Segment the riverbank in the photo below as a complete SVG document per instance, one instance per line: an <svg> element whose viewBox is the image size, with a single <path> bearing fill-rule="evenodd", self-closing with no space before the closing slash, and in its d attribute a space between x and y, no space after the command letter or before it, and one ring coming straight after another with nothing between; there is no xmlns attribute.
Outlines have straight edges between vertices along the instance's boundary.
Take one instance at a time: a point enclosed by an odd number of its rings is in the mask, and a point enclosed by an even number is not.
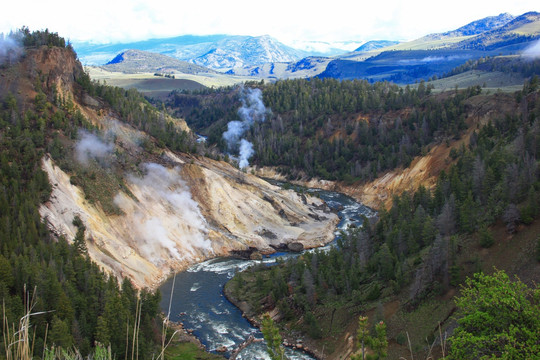
<svg viewBox="0 0 540 360"><path fill-rule="evenodd" d="M210 353L201 341L188 330L184 326L182 322L169 321L167 325L167 333L171 334L167 336L167 340L165 348L165 357L173 359L180 358L178 359L191 358L205 360L226 360L223 356L216 354Z"/></svg>
<svg viewBox="0 0 540 360"><path fill-rule="evenodd" d="M450 151L464 145L470 136L465 136L461 139L447 144L446 142L434 145L425 155L415 157L408 167L389 170L370 181L357 181L351 184L343 181L335 181L310 178L306 175L294 180L287 179L276 167L266 167L251 166L248 171L260 177L287 182L309 188L317 188L329 191L340 192L373 209L380 210L383 206L387 209L391 207L394 195L398 195L406 191L416 191L420 185L430 189L435 185L440 172L448 167L450 163Z"/></svg>
<svg viewBox="0 0 540 360"><path fill-rule="evenodd" d="M323 360L323 355L320 350L317 349L314 341L306 336L300 336L300 334L295 334L287 333L281 329L280 333L282 337L282 346L301 351L309 355L318 360ZM248 320L251 325L261 330L261 321L259 316L255 310L245 301L239 300L233 293L231 280L224 285L223 293L227 300L229 301L241 311L244 318ZM277 308L275 308L268 312L273 319L274 320L281 317Z"/></svg>
<svg viewBox="0 0 540 360"><path fill-rule="evenodd" d="M259 319L250 305L241 303L238 299L243 299L244 293L237 296L232 292L224 290L226 284L238 273L246 274L251 271L242 272L253 265L264 264L269 265L274 263L277 257L284 260L291 257L304 256L302 252L291 252L291 246L278 246L282 241L278 240L274 249L279 254L267 256L260 253L248 252L237 254L236 258L217 258L192 266L186 271L177 274L174 287L172 278L160 287L162 298L161 309L169 309L169 299L172 298L170 314L172 320L184 322L186 328L193 329L193 333L206 346L209 351L216 352L220 349L226 349L225 356L251 336L261 338ZM300 328L292 323L290 331L285 331L283 337L286 349L288 359L306 360L327 358L328 353L345 353L333 345L337 343L333 335L340 328L344 317L349 318L351 314L342 314L337 310L331 333L325 323L325 339L318 344L300 334ZM318 190L310 191L311 195L327 203L329 207L323 215L327 217L331 215L341 219L338 224L333 224L332 233L334 238L337 230L344 230L350 225L359 226L365 217L373 216L373 211L343 194ZM250 345L242 353L242 359L267 359L265 344L258 342ZM330 319L332 314L317 314L319 319ZM273 266L263 266L269 270L277 268ZM259 298L268 298L268 292ZM253 309L259 311L256 302ZM329 244L323 248L327 249L333 245ZM267 310L276 308L275 304ZM312 199L306 194L306 199ZM338 215L334 214L337 208ZM250 281L255 281L254 277Z"/></svg>

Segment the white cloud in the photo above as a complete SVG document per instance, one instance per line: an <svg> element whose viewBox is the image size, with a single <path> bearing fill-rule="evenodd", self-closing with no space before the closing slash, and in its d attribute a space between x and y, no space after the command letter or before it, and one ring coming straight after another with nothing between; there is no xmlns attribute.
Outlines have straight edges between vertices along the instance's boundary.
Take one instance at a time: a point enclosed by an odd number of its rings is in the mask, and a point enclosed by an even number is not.
<svg viewBox="0 0 540 360"><path fill-rule="evenodd" d="M0 21L0 33L26 25L33 29L48 28L71 40L92 40L98 42L130 41L157 37L174 36L186 34L217 34L260 35L268 34L288 44L296 40L312 40L332 42L347 40L362 41L376 39L401 40L413 39L429 33L451 30L483 17L497 15L503 12L519 15L528 11L540 11L540 3L536 0L526 0L510 2L506 0L436 2L425 0L413 0L406 2L400 0L364 1L335 0L330 3L303 1L276 0L269 2L207 0L203 2L191 1L143 0L97 0L80 4L65 0L32 0L26 1L9 2L3 5L3 15Z"/></svg>

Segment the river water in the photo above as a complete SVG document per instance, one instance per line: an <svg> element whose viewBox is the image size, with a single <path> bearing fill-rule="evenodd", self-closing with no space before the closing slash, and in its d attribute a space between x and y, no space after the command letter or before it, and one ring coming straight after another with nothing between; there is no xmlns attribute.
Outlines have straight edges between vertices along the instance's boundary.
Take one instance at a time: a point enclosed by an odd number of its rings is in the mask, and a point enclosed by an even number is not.
<svg viewBox="0 0 540 360"><path fill-rule="evenodd" d="M223 294L223 288L226 282L230 280L237 271L243 270L261 261L227 258L215 258L193 266L186 271L177 274L174 280L174 289L171 302L171 292L173 285L173 278L169 279L160 289L162 294L161 309L168 314L170 303L170 320L183 322L185 328L193 330L193 334L206 346L207 350L214 352L221 346L226 346L229 351L233 349L253 334L255 338L263 338L262 334L259 329L251 325L242 315L241 311L228 301ZM320 196L332 209L338 209L341 220L336 229L336 236L350 225L361 225L363 216L374 216L374 212L351 198L340 193L315 189L308 189L309 194ZM238 355L237 359L270 359L265 350L265 344L261 342L250 345ZM285 349L288 359L314 359L307 354L291 349ZM277 257L284 258L297 256L297 253L276 253L262 260L269 265L276 262ZM336 240L324 247L332 247ZM224 355L229 356L228 351Z"/></svg>

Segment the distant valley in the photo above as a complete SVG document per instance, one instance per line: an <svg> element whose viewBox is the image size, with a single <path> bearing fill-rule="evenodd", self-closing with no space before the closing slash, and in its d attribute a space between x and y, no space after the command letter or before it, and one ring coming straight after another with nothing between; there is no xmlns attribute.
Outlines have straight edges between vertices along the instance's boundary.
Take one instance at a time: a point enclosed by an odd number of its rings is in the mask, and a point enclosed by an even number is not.
<svg viewBox="0 0 540 360"><path fill-rule="evenodd" d="M249 65L256 65L269 62L286 62L298 60L308 55L308 53L288 47L269 36L258 36L218 35L204 36L187 35L172 38L154 39L131 43L103 45L99 45L88 43L75 44L75 48L83 64L90 65L103 65L107 63L118 54L127 50L134 49L157 53L173 57L179 60L188 61L192 63L217 69L227 69Z"/></svg>

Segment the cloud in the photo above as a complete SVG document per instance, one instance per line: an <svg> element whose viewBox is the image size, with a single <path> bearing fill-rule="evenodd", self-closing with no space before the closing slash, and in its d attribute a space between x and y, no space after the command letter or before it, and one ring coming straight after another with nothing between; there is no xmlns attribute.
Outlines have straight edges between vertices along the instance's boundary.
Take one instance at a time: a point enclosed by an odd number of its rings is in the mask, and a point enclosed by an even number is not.
<svg viewBox="0 0 540 360"><path fill-rule="evenodd" d="M95 135L82 130L79 131L80 139L75 145L75 159L83 165L88 165L89 161L93 159L97 160L102 161L113 152L114 148L114 143L110 142L105 142Z"/></svg>
<svg viewBox="0 0 540 360"><path fill-rule="evenodd" d="M427 63L431 63L447 61L451 61L461 59L468 59L468 56L460 55L453 55L449 56L429 56L421 58L411 59L405 59L397 61L401 64L408 65L415 65Z"/></svg>

